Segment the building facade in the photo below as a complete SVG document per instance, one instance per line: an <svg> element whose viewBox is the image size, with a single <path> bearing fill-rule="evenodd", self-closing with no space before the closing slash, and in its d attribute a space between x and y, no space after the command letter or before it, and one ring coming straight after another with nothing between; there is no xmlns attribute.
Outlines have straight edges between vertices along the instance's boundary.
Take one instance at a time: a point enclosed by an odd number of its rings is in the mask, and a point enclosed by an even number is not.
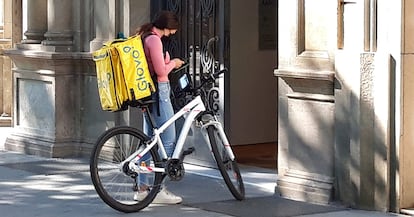
<svg viewBox="0 0 414 217"><path fill-rule="evenodd" d="M279 120L278 135L279 154L278 159L278 184L277 191L282 195L295 199L325 203L332 200L340 201L345 205L358 208L386 211L403 212L414 206L411 171L412 163L410 159L413 142L411 134L412 122L411 114L413 97L408 84L413 73L410 60L413 56L413 42L409 39L413 33L412 8L413 1L349 0L313 0L283 1L279 0L279 64L274 73L279 82L278 116Z"/></svg>
<svg viewBox="0 0 414 217"><path fill-rule="evenodd" d="M158 10L165 9L174 11L179 15L182 26L176 38L165 43L172 54L190 59L193 79L225 66L229 71L219 83L205 91L216 96L211 105L222 111L222 119L233 146L261 144L278 145L278 178L275 192L285 197L319 203L338 201L345 205L365 209L399 212L414 206L414 185L410 169L414 163L410 158L414 137L409 133L414 126L412 115L414 97L409 85L414 73L411 66L414 50L412 39L414 2L410 0L387 1L383 0L266 0L251 1L225 0L175 1L129 0L4 0L4 37L13 48L4 50L6 57L13 60L14 66L3 78L2 93L13 92L3 95L3 113L9 113L13 132L4 145L9 150L52 157L84 156L88 154L96 138L109 127L126 124L141 128L141 113L135 109L117 113L103 112L100 108L93 62L91 52L101 47L103 43L115 37L120 32L131 36L141 24L149 21ZM192 161L202 164L210 164L201 150L194 155ZM195 132L190 142L199 143Z"/></svg>
<svg viewBox="0 0 414 217"><path fill-rule="evenodd" d="M4 10L4 8L8 8L12 7L13 1L1 1L0 4L0 43L0 73L1 77L0 82L0 105L1 103L0 112L0 126L10 126L12 121L13 106L12 91L12 75L11 71L12 63L9 57L5 56L3 50L12 48L12 44L17 42L21 40L21 34L14 36L12 29L12 20L15 19L14 14L9 10Z"/></svg>

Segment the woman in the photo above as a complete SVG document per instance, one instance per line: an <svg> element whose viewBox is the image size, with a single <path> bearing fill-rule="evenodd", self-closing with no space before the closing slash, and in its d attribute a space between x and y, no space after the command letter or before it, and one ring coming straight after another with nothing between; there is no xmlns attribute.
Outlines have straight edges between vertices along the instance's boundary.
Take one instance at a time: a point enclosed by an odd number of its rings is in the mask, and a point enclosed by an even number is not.
<svg viewBox="0 0 414 217"><path fill-rule="evenodd" d="M167 11L161 11L152 23L143 24L137 33L143 37L144 48L150 72L157 77L157 91L158 97L153 98L158 100L158 105L154 104L151 113L157 125L160 126L175 114L174 112L172 104L170 100L170 85L168 75L173 69L180 68L183 64L185 62L178 58L171 59L167 51L164 55L161 37L168 37L176 33L179 27L178 17L173 12ZM161 134L161 136L165 149L169 157L175 149L176 135L175 125L173 124ZM161 190L157 195L153 202L154 203L177 204L182 202L182 198L171 193L163 186ZM152 130L145 116L143 131L148 135L152 135ZM134 198L137 200L145 196L141 192L137 192Z"/></svg>

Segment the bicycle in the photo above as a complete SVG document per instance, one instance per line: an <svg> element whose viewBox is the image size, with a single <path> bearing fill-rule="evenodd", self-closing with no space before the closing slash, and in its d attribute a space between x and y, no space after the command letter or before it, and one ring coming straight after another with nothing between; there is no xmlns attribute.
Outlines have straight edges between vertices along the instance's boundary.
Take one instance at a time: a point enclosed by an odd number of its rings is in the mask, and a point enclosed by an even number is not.
<svg viewBox="0 0 414 217"><path fill-rule="evenodd" d="M185 156L195 151L193 147L184 150L184 143L192 123L196 120L201 126L202 134L209 146L218 168L228 188L236 200L243 200L245 196L245 189L238 165L221 123L219 122L215 112L206 107L200 95L200 89L206 84L215 81L226 69L204 76L199 86L189 89L193 99L177 112L160 127L156 128L149 109L154 100L139 101L137 106L142 109L152 125L153 133L151 137L144 134L141 130L128 126L118 126L105 131L98 139L92 151L90 162L90 172L92 181L96 191L102 200L112 208L125 213L136 212L146 207L152 202L159 191L163 179L167 176L174 181L178 181L182 179L185 173L183 161ZM172 156L167 156L160 135L166 128L181 117L185 118L183 126L177 140L175 149ZM134 199L134 195L137 191L145 192L144 197L139 200Z"/></svg>

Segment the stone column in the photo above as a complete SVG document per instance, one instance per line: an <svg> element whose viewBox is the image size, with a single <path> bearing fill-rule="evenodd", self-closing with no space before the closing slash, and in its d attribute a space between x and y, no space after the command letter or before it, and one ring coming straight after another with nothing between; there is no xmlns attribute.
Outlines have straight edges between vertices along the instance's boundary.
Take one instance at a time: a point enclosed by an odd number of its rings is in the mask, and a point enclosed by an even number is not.
<svg viewBox="0 0 414 217"><path fill-rule="evenodd" d="M135 34L136 29L140 27L141 25L150 21L151 3L150 1L141 1L127 0L122 1L124 2L122 6L122 13L120 23L121 21L121 27L120 31L122 31L125 35L126 36L130 36L134 34Z"/></svg>
<svg viewBox="0 0 414 217"><path fill-rule="evenodd" d="M398 62L388 53L392 50L400 56L399 46L399 38L394 38L401 32L400 17L401 7L394 3L383 4L376 6L375 1L371 1L371 6L365 1L355 1L355 4L343 4L339 7L338 22L344 24L339 29L341 34L337 35L342 38L341 49L336 51L335 58L335 145L335 199L340 200L343 205L356 208L384 211L388 211L394 207L397 199L394 189L395 185L394 178L402 173L398 163L397 147L393 146L392 129L396 126L392 116L394 107L392 100L397 98L393 92L400 89L393 84L398 73L394 68ZM378 18L392 14L396 14L395 18L383 20ZM379 11L376 13L369 13L374 9ZM376 26L380 27L377 32ZM380 24L375 22L380 20Z"/></svg>
<svg viewBox="0 0 414 217"><path fill-rule="evenodd" d="M28 0L27 3L27 31L23 34L27 37L22 42L22 43L33 44L39 44L45 39L44 35L47 30L47 0Z"/></svg>
<svg viewBox="0 0 414 217"><path fill-rule="evenodd" d="M94 27L95 37L90 44L90 50L93 51L98 49L102 47L103 43L107 41L116 37L117 32L119 28L116 24L117 24L117 9L119 6L115 0L94 0L94 6L93 17L95 25Z"/></svg>
<svg viewBox="0 0 414 217"><path fill-rule="evenodd" d="M98 113L97 104L98 99L93 91L96 90L96 82L90 81L93 63L89 52L73 52L73 32L81 32L80 28L75 28L72 19L74 14L80 14L84 8L76 7L80 0L47 0L47 31L44 35L46 39L39 44L19 44L13 49L6 50L4 54L12 58L14 65L13 72L13 131L7 139L5 145L5 149L49 157L60 157L75 156L87 153L97 136L91 134L95 132L87 128L97 123L95 118L85 119ZM28 12L29 19L33 18L33 7L35 2L31 2ZM96 130L97 134L104 130ZM35 29L32 25L29 29ZM98 128L94 126L90 128Z"/></svg>
<svg viewBox="0 0 414 217"><path fill-rule="evenodd" d="M48 19L48 31L43 36L47 39L42 42L44 51L55 51L59 52L72 51L73 47L72 12L72 0L48 0L47 4L48 12L47 11Z"/></svg>
<svg viewBox="0 0 414 217"><path fill-rule="evenodd" d="M119 32L123 32L125 36L130 36L134 34L136 29L144 23L149 22L150 18L151 4L151 0L141 1L126 0L122 1L112 0L94 0L94 7L95 9L93 13L95 37L90 44L90 49L91 51L99 49L103 43L116 37Z"/></svg>
<svg viewBox="0 0 414 217"><path fill-rule="evenodd" d="M48 157L88 156L96 138L107 129L116 125L143 126L136 121L142 116L138 109L131 109L126 112L112 113L104 112L100 107L96 80L95 65L89 51L91 36L96 34L99 42L103 42L114 38L122 25L119 21L121 16L127 16L134 20L139 14L131 15L138 5L132 4L128 12L120 13L120 4L126 4L126 1L110 0L48 0L48 30L44 35L46 39L41 42L41 49L27 49L18 46L14 49L7 50L6 54L14 61L13 78L14 87L13 91L15 100L14 109L13 131L6 141L4 149ZM95 18L94 27L86 22ZM102 43L95 43L101 47Z"/></svg>
<svg viewBox="0 0 414 217"><path fill-rule="evenodd" d="M332 200L334 180L334 91L334 60L333 55L336 48L336 18L337 2L329 0L311 1L302 0L296 1L285 0L279 2L279 19L284 21L279 23L279 64L274 75L278 77L279 92L278 115L278 170L279 176L275 191L283 197L303 201L319 203L327 203Z"/></svg>

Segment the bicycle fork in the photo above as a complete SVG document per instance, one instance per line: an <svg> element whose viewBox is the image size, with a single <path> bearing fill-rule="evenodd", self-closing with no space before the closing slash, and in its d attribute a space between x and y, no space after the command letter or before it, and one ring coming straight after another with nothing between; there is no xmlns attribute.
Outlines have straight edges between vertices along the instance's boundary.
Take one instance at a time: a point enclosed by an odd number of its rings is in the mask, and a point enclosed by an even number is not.
<svg viewBox="0 0 414 217"><path fill-rule="evenodd" d="M235 156L232 150L229 142L223 128L221 123L219 121L215 120L211 120L206 123L202 125L201 129L203 133L202 134L205 140L210 147L209 147L211 152L212 150L209 137L207 130L208 125L209 126L213 126L216 129L221 140L222 141L226 151L227 151L228 155L232 161L235 159Z"/></svg>

